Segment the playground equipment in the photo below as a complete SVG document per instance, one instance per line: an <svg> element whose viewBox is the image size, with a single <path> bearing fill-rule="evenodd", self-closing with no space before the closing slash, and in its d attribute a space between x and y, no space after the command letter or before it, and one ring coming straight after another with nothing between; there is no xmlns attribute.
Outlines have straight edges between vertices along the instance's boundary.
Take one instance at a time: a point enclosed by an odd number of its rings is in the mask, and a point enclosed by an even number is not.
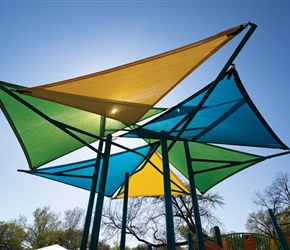
<svg viewBox="0 0 290 250"><path fill-rule="evenodd" d="M205 249L209 250L211 249L236 250L285 250L290 248L283 248L282 244L278 238L275 239L265 235L253 233L232 233L230 234L221 235L221 245L218 244L216 238L211 238L205 239ZM198 246L196 241L194 241L190 250L198 250ZM288 244L290 243L288 240Z"/></svg>
<svg viewBox="0 0 290 250"><path fill-rule="evenodd" d="M89 190L90 194L81 250L87 250L88 234L91 223L95 193L98 192L89 250L96 250L98 243L104 195L111 197L119 187L122 192L118 193L126 202L129 196L134 196L135 189L129 184L137 171L145 175L148 163L162 176L163 189L157 195L165 195L167 243L168 250L175 250L175 240L172 210L172 192L189 193L170 172L170 163L189 179L194 212L199 250L219 248L213 243L204 241L197 202L197 190L203 193L230 176L246 168L270 158L290 153L288 148L275 134L260 114L246 93L235 68L230 66L256 28L255 24L249 23L245 25L240 25L198 42L158 55L112 69L56 83L30 88L4 83L0 84L0 105L12 127L25 153L30 169L29 173L48 178ZM154 105L175 86L213 54L248 26L249 30L213 82L188 99L142 126L137 125L139 121L159 112ZM48 168L38 168L49 162L83 146L87 147L97 154L96 159ZM268 156L255 155L214 146L209 143L272 148L286 150L281 153ZM148 145L142 148L132 149L112 141L112 134L125 128L131 129L131 133L124 134L123 138L140 138L147 141ZM121 147L126 152L116 155L111 155L111 146ZM250 248L253 243L252 236L246 236L245 245ZM121 250L125 248L125 237L122 233ZM123 224L126 222L126 204L124 204ZM123 166L117 159L126 155ZM99 140L98 148L94 148L91 143ZM132 167L126 159L134 159ZM151 160L157 151L160 157ZM114 171L114 162L120 163ZM225 87L227 93L225 101ZM127 185L131 187L125 191Z"/></svg>

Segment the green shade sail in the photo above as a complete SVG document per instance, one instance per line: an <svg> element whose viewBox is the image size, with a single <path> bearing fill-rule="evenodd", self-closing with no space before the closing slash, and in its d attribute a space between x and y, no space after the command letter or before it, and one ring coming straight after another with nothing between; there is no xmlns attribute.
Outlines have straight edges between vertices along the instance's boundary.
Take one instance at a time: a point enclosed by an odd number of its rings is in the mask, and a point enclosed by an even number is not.
<svg viewBox="0 0 290 250"><path fill-rule="evenodd" d="M266 159L262 156L247 153L207 144L194 142L189 142L189 148L192 161L192 168L195 174L195 184L197 189L203 194L217 184L229 177L253 165ZM178 141L174 145L169 152L169 159L171 164L188 179L188 174L187 165L184 147L184 142ZM171 144L169 140L167 144Z"/></svg>
<svg viewBox="0 0 290 250"><path fill-rule="evenodd" d="M289 150L276 154L265 156L254 154L210 144L205 143L182 141L176 141L168 152L170 164L186 178L189 180L184 142L188 143L189 151L191 159L191 164L194 174L196 188L203 194L219 183L233 175L249 167L268 159L288 154L290 154ZM157 152L161 154L162 152L161 147L157 147ZM154 144L157 140L145 140ZM167 144L169 145L173 142L167 139Z"/></svg>
<svg viewBox="0 0 290 250"><path fill-rule="evenodd" d="M127 124L111 119L107 118L105 122L105 127L102 133L100 128L101 116L74 108L44 100L22 95L20 96L16 90L24 87L3 82L0 82L0 106L11 126L26 156L30 169L35 169L47 163L84 146L84 144L78 141L57 126L64 126L71 132L87 143L91 143L97 140L101 133L105 136L125 128ZM49 121L13 97L14 96L19 97L26 102L31 105L49 118ZM164 109L153 108L141 119L144 119L163 111ZM85 133L80 132L85 131Z"/></svg>

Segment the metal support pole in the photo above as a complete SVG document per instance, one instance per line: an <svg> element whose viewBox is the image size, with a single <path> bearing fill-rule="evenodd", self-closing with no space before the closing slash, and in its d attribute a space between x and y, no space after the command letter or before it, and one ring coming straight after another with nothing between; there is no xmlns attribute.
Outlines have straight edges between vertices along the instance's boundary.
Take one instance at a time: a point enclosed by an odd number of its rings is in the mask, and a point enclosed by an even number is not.
<svg viewBox="0 0 290 250"><path fill-rule="evenodd" d="M111 136L106 137L106 142L104 156L101 172L99 187L96 205L95 211L95 215L93 225L92 233L91 237L90 250L96 250L98 247L100 228L102 216L102 212L106 186L107 176L108 171L110 154L111 144Z"/></svg>
<svg viewBox="0 0 290 250"><path fill-rule="evenodd" d="M123 211L122 224L121 237L120 246L120 250L125 250L126 236L126 227L127 217L128 205L128 201L129 183L129 174L128 171L125 175L124 195L123 202Z"/></svg>
<svg viewBox="0 0 290 250"><path fill-rule="evenodd" d="M273 209L268 209L269 215L271 219L272 223L274 227L278 237L281 245L283 249L284 250L289 250L289 246L290 247L287 242L283 233L278 224L275 216L272 210Z"/></svg>
<svg viewBox="0 0 290 250"><path fill-rule="evenodd" d="M96 191L98 178L99 174L100 164L102 155L99 153L97 156L93 175L92 180L91 188L88 205L86 215L84 229L82 237L81 245L80 250L86 250L87 248L87 244L91 222L92 215L93 211L93 206L95 198ZM100 133L101 137L103 137L105 132L105 117L102 116L100 122ZM103 139L99 140L98 151L102 153L103 147Z"/></svg>
<svg viewBox="0 0 290 250"><path fill-rule="evenodd" d="M170 180L170 174L169 163L167 147L167 142L165 136L165 131L162 131L161 134L162 157L163 165L163 174L164 186L165 206L166 222L167 242L167 250L175 250L175 237L174 230L173 215L172 202L172 198Z"/></svg>
<svg viewBox="0 0 290 250"><path fill-rule="evenodd" d="M215 226L214 228L215 234L216 242L222 249L223 247L222 241L221 237L220 230L218 226Z"/></svg>
<svg viewBox="0 0 290 250"><path fill-rule="evenodd" d="M226 63L216 78L207 91L202 99L196 107L180 121L167 133L169 134L173 131L174 131L182 125L182 126L177 135L168 147L169 151L172 148L175 143L179 138L183 132L187 127L192 120L210 95L220 80L222 80L225 74L246 43L249 39L257 27L257 25L252 23L247 24L251 26L239 44Z"/></svg>
<svg viewBox="0 0 290 250"><path fill-rule="evenodd" d="M190 185L191 194L192 202L194 213L195 222L197 239L198 245L198 249L201 250L205 250L204 240L201 223L197 196L195 183L194 176L194 172L192 168L192 165L190 153L188 143L189 142L185 141L184 144L185 151L187 164L188 174Z"/></svg>
<svg viewBox="0 0 290 250"><path fill-rule="evenodd" d="M193 247L192 234L193 233L189 232L187 233L188 243L188 250L193 250Z"/></svg>
<svg viewBox="0 0 290 250"><path fill-rule="evenodd" d="M100 164L101 156L102 155L98 154L96 161L92 182L91 188L87 210L85 221L84 229L82 239L80 250L86 250L87 248L87 244L92 215L93 211L93 207L95 196L97 184L97 179L98 179ZM103 145L103 141L101 140L100 139L99 146L99 150L102 150Z"/></svg>

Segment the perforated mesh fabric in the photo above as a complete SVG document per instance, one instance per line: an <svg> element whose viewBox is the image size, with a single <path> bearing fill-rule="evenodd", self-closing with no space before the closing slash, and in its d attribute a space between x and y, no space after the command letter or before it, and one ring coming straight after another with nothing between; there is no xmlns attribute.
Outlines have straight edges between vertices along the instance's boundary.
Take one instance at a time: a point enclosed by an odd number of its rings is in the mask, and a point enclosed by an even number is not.
<svg viewBox="0 0 290 250"><path fill-rule="evenodd" d="M162 160L158 153L154 153L150 159L144 167L142 164L138 167L136 171L129 179L129 185L128 196L130 197L159 196L163 196L164 194L163 167ZM180 180L174 173L174 172L170 170L171 190L171 195L176 195L189 194L190 192L188 189ZM119 194L115 197L120 198L124 198L124 187L122 187L119 192Z"/></svg>
<svg viewBox="0 0 290 250"><path fill-rule="evenodd" d="M161 138L161 131L163 130L169 133L168 138L173 138L182 130L179 140L184 140L211 143L249 146L273 148L289 149L276 135L261 115L251 100L243 86L236 70L232 69L227 72L225 77L218 83L203 105L197 110L195 110L198 105L209 89L209 85L179 104L153 120L125 135L125 137L136 137L156 139ZM195 116L184 130L181 129L185 121L178 127L174 127L192 111L197 111Z"/></svg>
<svg viewBox="0 0 290 250"><path fill-rule="evenodd" d="M66 154L84 146L81 142L79 142L69 135L24 105L2 90L0 88L0 106L16 135L26 157L30 168L34 169ZM100 125L101 116L88 112L44 100L21 95L21 98L46 115L51 119L68 125L87 132L93 135L101 136ZM125 124L115 120L107 118L105 124L104 135L111 134L125 127ZM19 94L15 90L23 87L6 83L0 82L1 85L12 91L19 98ZM74 132L78 136L87 143L91 143L97 140L95 137L88 136L80 133ZM149 111L143 118L147 118L164 110L156 108Z"/></svg>
<svg viewBox="0 0 290 250"><path fill-rule="evenodd" d="M76 78L50 84L29 88L25 88L21 89L21 93L63 104L88 111L118 120L130 125L135 123L163 97L189 74L234 37L244 28L244 24L227 30L195 43L161 54L138 61L107 70Z"/></svg>
<svg viewBox="0 0 290 250"><path fill-rule="evenodd" d="M195 184L197 189L202 193L204 193L217 184L231 176L247 168L264 160L262 156L246 153L239 151L211 145L203 143L189 142L189 149L192 160L192 168L195 174ZM171 164L188 179L188 175L187 164L183 142L177 141L169 152L169 159ZM172 141L168 141L169 146Z"/></svg>
<svg viewBox="0 0 290 250"><path fill-rule="evenodd" d="M130 180L130 188L129 197L137 196L141 194L145 196L149 196L153 194L158 195L164 195L163 182L158 182L163 178L161 173L157 171L149 163L143 166L144 159L149 152L150 146L148 145L134 149L138 154L128 151L110 155L105 196L112 197L113 195L124 182L126 173L132 174L137 168L139 171L136 175L142 178L137 178L138 182L134 181L135 175L131 176L133 181ZM96 159L91 159L89 160L53 167L34 170L31 171L21 170L20 171L46 178L70 185L87 190L91 190L92 181ZM172 174L172 187L174 194L190 193L184 185L176 176ZM160 169L161 161L156 154L154 154L152 160ZM97 183L100 183L100 174L103 162L103 159L101 161ZM98 185L96 192L100 189ZM140 194L140 187L142 187L142 190ZM121 198L122 194L118 196Z"/></svg>

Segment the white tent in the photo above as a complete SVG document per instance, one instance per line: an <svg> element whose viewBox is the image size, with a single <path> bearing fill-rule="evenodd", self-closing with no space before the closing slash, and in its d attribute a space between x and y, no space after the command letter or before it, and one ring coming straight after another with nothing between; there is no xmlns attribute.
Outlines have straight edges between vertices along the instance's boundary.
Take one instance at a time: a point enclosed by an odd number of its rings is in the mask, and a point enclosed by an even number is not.
<svg viewBox="0 0 290 250"><path fill-rule="evenodd" d="M35 249L38 250L67 250L67 249L57 244L53 245L41 248Z"/></svg>

